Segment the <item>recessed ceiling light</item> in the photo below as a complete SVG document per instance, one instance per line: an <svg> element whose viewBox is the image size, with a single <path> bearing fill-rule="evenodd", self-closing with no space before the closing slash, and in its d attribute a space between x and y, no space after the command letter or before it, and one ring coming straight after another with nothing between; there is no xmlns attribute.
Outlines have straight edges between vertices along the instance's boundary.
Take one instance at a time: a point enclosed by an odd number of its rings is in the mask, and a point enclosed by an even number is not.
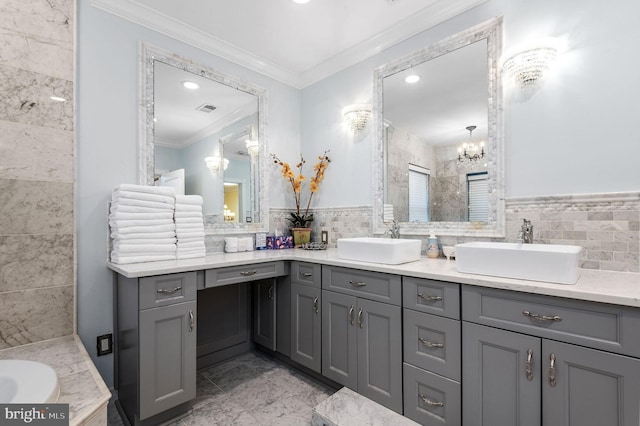
<svg viewBox="0 0 640 426"><path fill-rule="evenodd" d="M305 4L309 2L311 0L291 0L295 3L300 4Z"/></svg>
<svg viewBox="0 0 640 426"><path fill-rule="evenodd" d="M185 88L192 90L198 89L199 87L200 86L196 83L191 81L183 81L182 84Z"/></svg>
<svg viewBox="0 0 640 426"><path fill-rule="evenodd" d="M61 102L66 102L66 99L61 97L55 96L51 96L50 99L54 101Z"/></svg>
<svg viewBox="0 0 640 426"><path fill-rule="evenodd" d="M411 75L410 75L405 78L405 82L411 84L418 82L420 80L420 76L413 74Z"/></svg>

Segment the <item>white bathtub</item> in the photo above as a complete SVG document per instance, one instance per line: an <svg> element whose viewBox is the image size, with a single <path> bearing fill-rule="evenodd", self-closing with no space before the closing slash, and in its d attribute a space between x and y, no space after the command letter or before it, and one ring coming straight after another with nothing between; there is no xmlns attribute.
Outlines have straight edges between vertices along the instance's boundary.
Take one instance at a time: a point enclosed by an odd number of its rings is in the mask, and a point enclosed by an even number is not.
<svg viewBox="0 0 640 426"><path fill-rule="evenodd" d="M59 388L57 374L52 368L44 364L38 362L22 360L0 360L0 403L53 403L57 402L59 395Z"/></svg>

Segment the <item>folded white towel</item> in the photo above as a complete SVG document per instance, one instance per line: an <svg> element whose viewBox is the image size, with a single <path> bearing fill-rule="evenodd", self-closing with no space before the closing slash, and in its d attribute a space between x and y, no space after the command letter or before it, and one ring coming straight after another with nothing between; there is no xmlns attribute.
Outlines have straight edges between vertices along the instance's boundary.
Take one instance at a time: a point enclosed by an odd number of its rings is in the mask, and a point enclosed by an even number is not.
<svg viewBox="0 0 640 426"><path fill-rule="evenodd" d="M170 196L158 194L145 193L141 192L125 191L114 191L112 194L112 201L123 201L132 200L153 202L170 204L171 206L175 205L175 196Z"/></svg>
<svg viewBox="0 0 640 426"><path fill-rule="evenodd" d="M202 216L200 215L199 217L193 216L195 217L176 217L175 219L175 223L178 224L192 224L190 223L204 224L204 221Z"/></svg>
<svg viewBox="0 0 640 426"><path fill-rule="evenodd" d="M141 219L135 220L128 220L124 219L120 220L117 219L113 220L109 220L109 224L112 228L124 228L134 226L149 226L160 225L173 224L174 222L170 219L153 219L145 220Z"/></svg>
<svg viewBox="0 0 640 426"><path fill-rule="evenodd" d="M243 237L238 239L238 251L252 251L254 246L253 239L252 237Z"/></svg>
<svg viewBox="0 0 640 426"><path fill-rule="evenodd" d="M198 205L186 204L176 204L175 209L176 212L191 212L202 213L202 206Z"/></svg>
<svg viewBox="0 0 640 426"><path fill-rule="evenodd" d="M234 237L224 237L225 247L224 249L226 251L224 252L233 253L238 251L238 238Z"/></svg>
<svg viewBox="0 0 640 426"><path fill-rule="evenodd" d="M172 213L174 211L171 209L150 207L136 206L117 204L111 206L110 212L113 213L119 212L130 213L164 213L168 212Z"/></svg>
<svg viewBox="0 0 640 426"><path fill-rule="evenodd" d="M113 245L113 252L120 254L130 252L141 253L174 253L176 250L176 244L135 244L131 245L126 243L119 243Z"/></svg>
<svg viewBox="0 0 640 426"><path fill-rule="evenodd" d="M127 191L147 193L154 194L158 194L168 196L175 196L175 189L172 187L162 187L141 185L129 184L120 184L113 190L114 192L119 191Z"/></svg>
<svg viewBox="0 0 640 426"><path fill-rule="evenodd" d="M170 224L162 225L140 226L135 226L117 229L117 233L121 234L140 233L153 233L160 232L175 231L175 224Z"/></svg>
<svg viewBox="0 0 640 426"><path fill-rule="evenodd" d="M176 244L176 238L174 237L172 238L145 238L123 239L117 239L113 241L113 245L119 244L138 245L153 244L151 245L160 244Z"/></svg>
<svg viewBox="0 0 640 426"><path fill-rule="evenodd" d="M204 257L206 256L206 253L186 253L184 254L177 254L176 258L181 260L184 259L188 259Z"/></svg>
<svg viewBox="0 0 640 426"><path fill-rule="evenodd" d="M133 206L146 207L164 209L173 211L175 206L176 205L162 202L160 202L122 198L111 201L112 209L115 206L124 206L122 205Z"/></svg>
<svg viewBox="0 0 640 426"><path fill-rule="evenodd" d="M179 250L190 248L197 248L206 249L204 241L184 242L179 240L177 244L178 251Z"/></svg>
<svg viewBox="0 0 640 426"><path fill-rule="evenodd" d="M198 237L179 238L181 239L177 240L181 243L200 242L204 242L204 237L200 236Z"/></svg>
<svg viewBox="0 0 640 426"><path fill-rule="evenodd" d="M109 220L147 220L164 219L168 219L172 220L173 216L173 211L164 210L163 212L159 213L140 213L118 212L112 212L109 216Z"/></svg>
<svg viewBox="0 0 640 426"><path fill-rule="evenodd" d="M204 224L202 223L182 223L176 222L176 229L179 230L189 230L189 232L192 232L196 230L203 230L204 232Z"/></svg>
<svg viewBox="0 0 640 426"><path fill-rule="evenodd" d="M177 238L180 239L194 238L196 237L200 238L204 238L204 232L179 232L181 233L176 233Z"/></svg>
<svg viewBox="0 0 640 426"><path fill-rule="evenodd" d="M175 217L176 219L181 218L198 218L203 221L203 216L202 212L190 211L192 212L182 211L176 211L175 213Z"/></svg>
<svg viewBox="0 0 640 426"><path fill-rule="evenodd" d="M176 195L175 200L176 200L176 204L182 204L197 205L201 206L203 204L203 200L202 196L198 195Z"/></svg>
<svg viewBox="0 0 640 426"><path fill-rule="evenodd" d="M129 239L133 239L150 238L154 239L169 238L176 238L175 231L168 231L166 232L145 232L129 233L125 234L116 232L111 232L111 237L117 240L118 239L122 240Z"/></svg>
<svg viewBox="0 0 640 426"><path fill-rule="evenodd" d="M176 260L176 254L159 254L157 255L137 255L133 256L125 255L112 255L111 262L117 264L126 264L146 262L159 261Z"/></svg>

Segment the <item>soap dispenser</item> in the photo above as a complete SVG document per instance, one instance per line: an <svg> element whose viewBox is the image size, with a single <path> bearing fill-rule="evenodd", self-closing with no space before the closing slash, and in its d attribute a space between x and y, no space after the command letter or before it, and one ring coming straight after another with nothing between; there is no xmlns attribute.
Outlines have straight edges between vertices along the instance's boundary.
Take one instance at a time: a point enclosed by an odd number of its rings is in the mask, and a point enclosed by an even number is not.
<svg viewBox="0 0 640 426"><path fill-rule="evenodd" d="M433 234L432 234L428 237L427 242L427 248L426 253L427 257L432 258L438 258L440 254L439 249L438 242L438 238Z"/></svg>

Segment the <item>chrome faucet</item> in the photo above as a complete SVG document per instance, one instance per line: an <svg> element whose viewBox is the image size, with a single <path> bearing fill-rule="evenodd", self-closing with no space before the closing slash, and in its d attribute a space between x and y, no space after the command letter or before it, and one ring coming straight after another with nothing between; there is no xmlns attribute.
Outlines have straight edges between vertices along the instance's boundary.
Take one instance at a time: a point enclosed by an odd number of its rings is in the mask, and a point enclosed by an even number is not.
<svg viewBox="0 0 640 426"><path fill-rule="evenodd" d="M530 220L524 219L517 240L518 243L522 243L529 244L533 243L533 226Z"/></svg>
<svg viewBox="0 0 640 426"><path fill-rule="evenodd" d="M395 219L392 223L391 227L385 231L385 234L389 234L391 238L395 239L399 239L400 237L400 228L396 220L395 222Z"/></svg>

